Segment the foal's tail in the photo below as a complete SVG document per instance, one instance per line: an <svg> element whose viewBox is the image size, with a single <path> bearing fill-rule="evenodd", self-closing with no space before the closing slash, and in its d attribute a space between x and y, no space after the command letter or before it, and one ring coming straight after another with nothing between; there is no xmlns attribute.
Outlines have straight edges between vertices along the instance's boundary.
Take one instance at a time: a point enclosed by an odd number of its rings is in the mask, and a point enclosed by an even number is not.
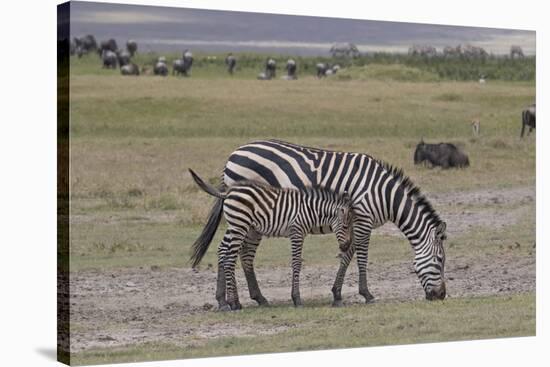
<svg viewBox="0 0 550 367"><path fill-rule="evenodd" d="M207 223L203 229L199 237L195 242L192 247L190 260L192 264L192 267L196 267L200 262L206 253L218 227L223 213L223 201L225 197L224 193L221 192L211 185L206 183L193 171L190 168L189 170L194 180L203 190L217 198L209 214Z"/></svg>

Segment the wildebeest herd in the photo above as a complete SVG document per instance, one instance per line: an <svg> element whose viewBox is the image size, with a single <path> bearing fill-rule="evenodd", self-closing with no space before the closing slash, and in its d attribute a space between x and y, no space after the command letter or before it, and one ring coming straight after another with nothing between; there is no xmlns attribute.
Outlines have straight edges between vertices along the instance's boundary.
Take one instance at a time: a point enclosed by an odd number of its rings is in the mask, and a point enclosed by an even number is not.
<svg viewBox="0 0 550 367"><path fill-rule="evenodd" d="M137 75L150 73L150 68L144 66L141 68L130 60L137 53L138 47L137 42L133 40L127 40L125 49L119 49L116 40L112 38L98 43L93 35L87 35L82 37L75 37L70 43L70 55L76 55L80 58L88 53L97 52L101 60L102 68L113 69L119 67L122 75ZM191 75L191 70L193 62L193 56L190 50L187 49L183 51L181 58L173 60L172 65L172 75L181 75L187 77ZM273 58L268 57L265 62L263 70L257 77L258 80L271 80L276 78L277 68L277 63ZM167 76L169 73L169 67L165 56L160 56L156 60L152 68L152 74L160 76ZM327 63L319 63L316 65L317 77L321 78L335 74L341 67L337 64L331 65ZM284 80L298 80L298 67L295 59L289 58L285 66L286 74L280 78ZM225 64L230 75L233 75L237 68L237 57L231 52L225 57ZM337 55L355 55L353 46L346 48L340 44L339 48L335 46L330 50Z"/></svg>

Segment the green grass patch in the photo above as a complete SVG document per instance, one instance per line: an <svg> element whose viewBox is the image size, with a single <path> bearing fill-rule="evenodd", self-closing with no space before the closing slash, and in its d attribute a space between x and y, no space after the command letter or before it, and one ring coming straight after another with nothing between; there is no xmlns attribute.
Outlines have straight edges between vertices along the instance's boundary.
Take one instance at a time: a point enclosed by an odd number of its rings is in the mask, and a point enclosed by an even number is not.
<svg viewBox="0 0 550 367"><path fill-rule="evenodd" d="M337 79L342 80L374 80L391 81L414 82L432 82L439 81L440 79L437 74L417 68L399 64L390 64L386 65L382 64L371 64L364 66L351 66L343 70L336 75Z"/></svg>
<svg viewBox="0 0 550 367"><path fill-rule="evenodd" d="M277 328L281 331L271 335L188 339L180 340L178 346L168 343L148 343L126 347L90 350L72 355L72 362L76 364L109 363L251 354L375 346L510 337L530 336L535 335L535 294L525 294L512 296L459 299L450 299L440 302L421 301L390 304L357 305L336 309L321 305L307 306L299 310L286 306L279 306L267 308L249 308L235 313L222 313L212 312L206 315L194 316L185 319L180 326L204 324L213 329L220 323L232 325L237 328L261 324L264 329Z"/></svg>

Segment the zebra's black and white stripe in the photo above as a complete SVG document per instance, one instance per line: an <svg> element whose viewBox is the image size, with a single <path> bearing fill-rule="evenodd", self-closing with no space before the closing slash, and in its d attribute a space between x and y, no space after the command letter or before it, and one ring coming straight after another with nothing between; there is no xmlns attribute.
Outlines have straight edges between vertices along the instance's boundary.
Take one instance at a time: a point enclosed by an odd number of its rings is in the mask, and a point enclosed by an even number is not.
<svg viewBox="0 0 550 367"><path fill-rule="evenodd" d="M228 226L218 251L219 259L219 268L223 268L226 290L217 294L218 302L221 309L240 309L234 271L237 255L246 253L246 238L253 238L258 244L261 236L283 237L290 238L292 254L292 290L291 295L295 306L302 306L299 288L299 278L302 262L302 250L304 238L315 227L330 226L335 232L341 251L345 252L350 248L353 215L350 198L347 193L341 195L325 189L311 187L299 189L277 188L249 181L237 182L223 193L206 183L190 169L193 179L203 190L223 201L223 210ZM243 268L248 260L242 258Z"/></svg>
<svg viewBox="0 0 550 367"><path fill-rule="evenodd" d="M339 193L348 192L353 202L354 214L353 244L343 256L333 287L334 305L342 305L341 290L346 271L355 251L359 270L359 292L369 303L373 298L367 287L367 270L369 241L372 230L389 221L393 222L408 239L415 252L414 267L428 299L443 299L446 294L444 275L445 254L443 246L446 226L420 191L401 170L393 167L366 154L331 151L302 146L275 140L263 140L250 143L240 147L230 155L223 172L223 185L229 187L239 181L248 180L285 188L322 187ZM221 203L217 201L211 211L208 222L201 235L194 245L193 264L198 264L205 253L221 218ZM258 287L254 272L251 267L245 270L251 296L264 300ZM245 259L253 259L260 238L247 239ZM332 230L328 225L312 229L312 233L327 233Z"/></svg>

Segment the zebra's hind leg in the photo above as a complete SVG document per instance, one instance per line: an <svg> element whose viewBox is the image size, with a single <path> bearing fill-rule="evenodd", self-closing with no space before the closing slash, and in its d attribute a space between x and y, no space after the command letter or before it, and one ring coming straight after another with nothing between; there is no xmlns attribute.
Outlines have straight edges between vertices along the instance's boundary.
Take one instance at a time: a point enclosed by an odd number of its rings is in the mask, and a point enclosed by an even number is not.
<svg viewBox="0 0 550 367"><path fill-rule="evenodd" d="M260 234L254 231L248 233L240 253L241 262L248 286L251 299L255 300L260 306L265 306L269 305L268 301L262 294L258 285L253 265L254 260L257 248L262 238Z"/></svg>
<svg viewBox="0 0 550 367"><path fill-rule="evenodd" d="M334 284L332 288L333 300L332 307L339 307L343 306L342 296L341 293L344 280L347 269L352 259L355 252L355 248L352 244L346 252L341 254L341 258L339 270L338 270Z"/></svg>

